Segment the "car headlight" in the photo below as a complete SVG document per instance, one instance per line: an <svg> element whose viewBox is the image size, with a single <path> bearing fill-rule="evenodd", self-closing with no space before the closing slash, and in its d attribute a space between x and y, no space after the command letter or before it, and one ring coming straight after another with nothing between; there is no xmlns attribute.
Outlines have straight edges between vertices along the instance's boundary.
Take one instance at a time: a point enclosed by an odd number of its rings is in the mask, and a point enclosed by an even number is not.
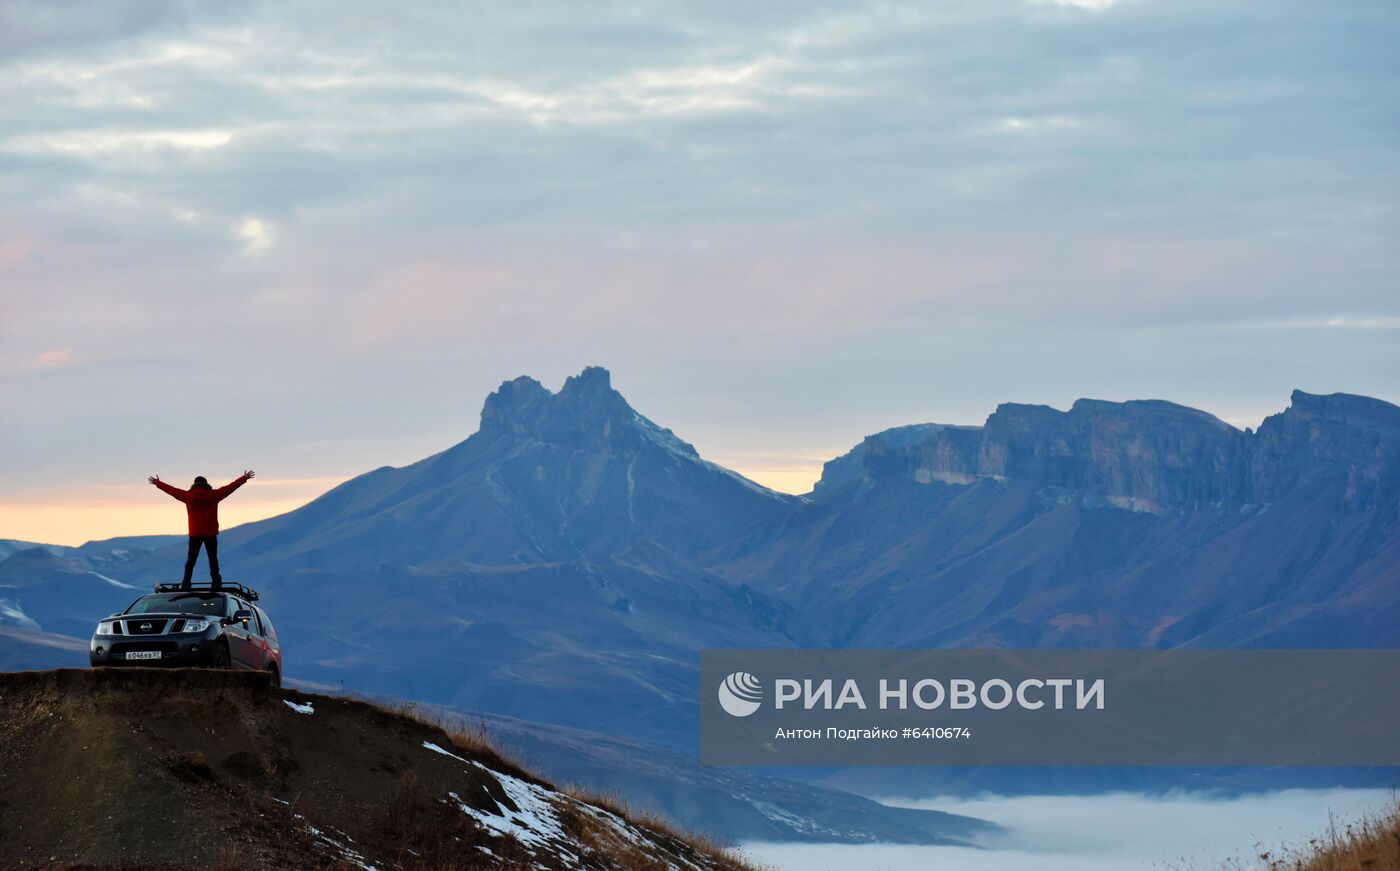
<svg viewBox="0 0 1400 871"><path fill-rule="evenodd" d="M211 622L209 619L200 619L186 618L180 631L183 633L199 633L205 631L209 626Z"/></svg>
<svg viewBox="0 0 1400 871"><path fill-rule="evenodd" d="M107 622L99 622L97 629L95 634L99 636L109 636L114 634L113 629L114 624L111 620Z"/></svg>

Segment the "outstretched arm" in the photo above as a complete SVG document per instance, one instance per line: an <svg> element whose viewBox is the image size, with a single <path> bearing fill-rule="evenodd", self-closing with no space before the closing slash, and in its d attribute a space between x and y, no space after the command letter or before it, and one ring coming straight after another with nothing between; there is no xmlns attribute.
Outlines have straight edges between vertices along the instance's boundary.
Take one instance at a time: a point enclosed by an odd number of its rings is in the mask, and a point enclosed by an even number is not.
<svg viewBox="0 0 1400 871"><path fill-rule="evenodd" d="M148 481L177 500L184 502L186 501L187 491L174 487L160 480L159 476L149 476Z"/></svg>
<svg viewBox="0 0 1400 871"><path fill-rule="evenodd" d="M246 470L243 475L226 485L215 491L217 498L221 500L229 495L256 475L252 470Z"/></svg>

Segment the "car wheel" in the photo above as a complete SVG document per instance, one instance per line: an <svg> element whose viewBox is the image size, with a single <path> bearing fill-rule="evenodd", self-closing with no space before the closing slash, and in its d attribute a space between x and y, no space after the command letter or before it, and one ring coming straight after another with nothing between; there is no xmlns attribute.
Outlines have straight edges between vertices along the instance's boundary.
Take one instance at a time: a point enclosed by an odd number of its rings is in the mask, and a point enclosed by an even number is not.
<svg viewBox="0 0 1400 871"><path fill-rule="evenodd" d="M228 669L232 665L228 648L223 643L216 646L210 661L210 667L218 669Z"/></svg>
<svg viewBox="0 0 1400 871"><path fill-rule="evenodd" d="M267 670L271 676L271 680L274 687L281 688L281 677L279 669L274 665L270 665Z"/></svg>

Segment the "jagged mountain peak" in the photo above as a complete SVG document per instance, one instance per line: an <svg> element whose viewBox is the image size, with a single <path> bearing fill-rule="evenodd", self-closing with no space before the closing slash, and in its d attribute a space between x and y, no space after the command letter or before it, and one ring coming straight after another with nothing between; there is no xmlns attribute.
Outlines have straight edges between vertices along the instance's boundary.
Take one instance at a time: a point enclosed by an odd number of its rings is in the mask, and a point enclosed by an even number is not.
<svg viewBox="0 0 1400 871"><path fill-rule="evenodd" d="M514 379L503 382L497 390L488 395L483 405L481 416L481 428L482 432L500 429L511 429L517 426L519 421L532 419L539 409L553 394L538 381L530 376L520 376Z"/></svg>
<svg viewBox="0 0 1400 871"><path fill-rule="evenodd" d="M351 480L298 510L230 533L234 540L248 536L278 565L295 559L321 566L381 565L387 562L426 563L453 557L491 564L527 564L612 554L641 543L685 556L733 542L743 532L784 512L791 500L701 458L693 446L639 414L613 386L607 369L590 367L566 380L556 393L527 375L505 381L483 402L480 431L444 451L403 468L383 468ZM341 534L373 544L361 549L326 546Z"/></svg>
<svg viewBox="0 0 1400 871"><path fill-rule="evenodd" d="M698 459L698 454L690 444L635 411L621 394L612 387L610 372L602 367L590 366L568 379L557 393L550 391L534 378L523 376L505 382L486 399L481 415L481 433L489 437L502 437L517 441L532 441L606 453L633 453L650 444L692 459Z"/></svg>
<svg viewBox="0 0 1400 871"><path fill-rule="evenodd" d="M605 368L597 366L587 366L577 375L568 377L565 381L560 393L567 395L575 395L584 396L612 394L619 395L612 389L610 372Z"/></svg>

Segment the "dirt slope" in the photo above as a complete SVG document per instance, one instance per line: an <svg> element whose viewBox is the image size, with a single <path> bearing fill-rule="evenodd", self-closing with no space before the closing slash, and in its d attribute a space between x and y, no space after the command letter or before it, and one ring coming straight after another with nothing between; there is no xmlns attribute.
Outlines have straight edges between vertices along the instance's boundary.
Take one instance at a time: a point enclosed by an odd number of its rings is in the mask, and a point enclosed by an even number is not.
<svg viewBox="0 0 1400 871"><path fill-rule="evenodd" d="M273 689L263 675L198 670L125 669L0 673L0 838L6 868L335 868L674 869L704 871L744 867L717 850L566 795L500 757L481 741L357 701Z"/></svg>

